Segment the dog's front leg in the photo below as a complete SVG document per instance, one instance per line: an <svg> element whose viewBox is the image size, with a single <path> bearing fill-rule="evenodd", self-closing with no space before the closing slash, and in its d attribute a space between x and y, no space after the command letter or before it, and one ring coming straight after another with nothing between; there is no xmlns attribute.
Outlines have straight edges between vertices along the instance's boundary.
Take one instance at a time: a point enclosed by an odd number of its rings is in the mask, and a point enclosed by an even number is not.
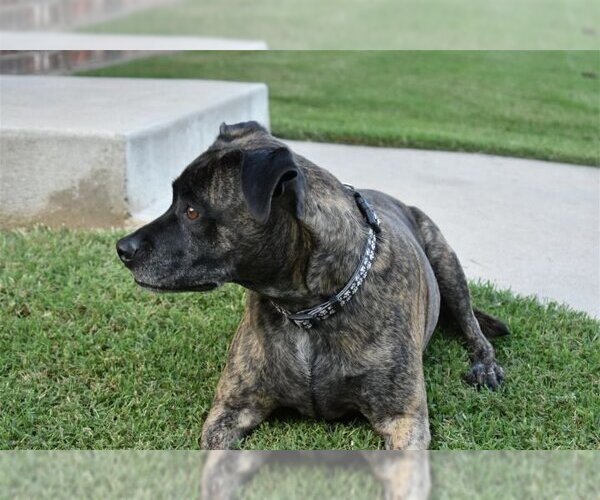
<svg viewBox="0 0 600 500"><path fill-rule="evenodd" d="M203 469L201 486L202 490L202 500L228 500L242 496L243 490L243 484L251 480L269 456L267 452L255 451L230 451L214 450L209 452Z"/></svg>
<svg viewBox="0 0 600 500"><path fill-rule="evenodd" d="M428 451L421 450L419 451L396 451L392 452L370 451L363 452L366 459L370 464L374 475L380 480L384 488L384 499L389 500L426 500L429 496L431 488L431 482Z"/></svg>
<svg viewBox="0 0 600 500"><path fill-rule="evenodd" d="M426 450L430 442L430 435L427 402L423 380L417 383L416 392L407 400L398 401L397 413L385 415L370 415L369 419L375 429L384 439L386 450Z"/></svg>
<svg viewBox="0 0 600 500"><path fill-rule="evenodd" d="M425 450L429 447L430 439L429 423L427 415L416 414L418 415L399 415L388 418L379 423L375 424L375 430L384 438L386 450Z"/></svg>
<svg viewBox="0 0 600 500"><path fill-rule="evenodd" d="M278 405L265 386L263 374L266 366L265 354L256 331L250 320L250 315L247 311L230 346L227 363L219 381L213 405L204 423L201 441L202 449L223 450L235 448L241 439L264 420Z"/></svg>
<svg viewBox="0 0 600 500"><path fill-rule="evenodd" d="M240 440L263 421L273 409L272 405L258 403L254 401L243 402L239 401L234 403L232 401L226 402L215 401L203 426L201 445L202 449L215 450L225 450L237 448Z"/></svg>

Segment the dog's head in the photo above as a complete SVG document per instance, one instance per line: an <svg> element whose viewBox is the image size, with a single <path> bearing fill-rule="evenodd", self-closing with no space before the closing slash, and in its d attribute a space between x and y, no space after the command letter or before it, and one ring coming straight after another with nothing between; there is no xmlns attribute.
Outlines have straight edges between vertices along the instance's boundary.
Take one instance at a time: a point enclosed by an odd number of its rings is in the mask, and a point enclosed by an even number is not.
<svg viewBox="0 0 600 500"><path fill-rule="evenodd" d="M288 257L282 247L282 242L289 242L299 235L296 226L303 215L306 186L305 175L291 151L256 122L247 122L234 125L222 125L219 136L210 148L190 164L173 183L173 200L169 209L157 219L117 242L117 252L122 262L130 269L139 285L155 290L166 291L202 291L212 289L227 281L234 281L242 284L276 278L275 274L284 270Z"/></svg>

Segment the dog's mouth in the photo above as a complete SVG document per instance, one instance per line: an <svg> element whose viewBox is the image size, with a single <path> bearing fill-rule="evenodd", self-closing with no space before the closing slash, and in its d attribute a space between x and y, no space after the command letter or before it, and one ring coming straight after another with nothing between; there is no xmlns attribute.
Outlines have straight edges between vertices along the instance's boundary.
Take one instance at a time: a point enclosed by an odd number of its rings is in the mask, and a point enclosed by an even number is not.
<svg viewBox="0 0 600 500"><path fill-rule="evenodd" d="M135 279L136 284L137 284L141 287L154 292L164 292L162 293L171 292L205 292L213 290L219 287L219 283L213 282L209 282L203 283L196 285L191 286L177 287L163 286L152 284L146 283Z"/></svg>

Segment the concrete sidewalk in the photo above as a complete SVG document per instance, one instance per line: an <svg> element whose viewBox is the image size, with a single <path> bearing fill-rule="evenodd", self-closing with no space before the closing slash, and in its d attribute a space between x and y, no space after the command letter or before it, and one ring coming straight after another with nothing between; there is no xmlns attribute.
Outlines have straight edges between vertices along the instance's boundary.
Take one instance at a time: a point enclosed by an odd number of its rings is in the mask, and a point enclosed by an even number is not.
<svg viewBox="0 0 600 500"><path fill-rule="evenodd" d="M472 154L364 147L288 141L293 150L332 172L341 180L359 187L379 189L423 210L437 223L459 256L469 278L489 280L504 288L510 288L516 293L553 299L600 318L600 169L547 162Z"/></svg>

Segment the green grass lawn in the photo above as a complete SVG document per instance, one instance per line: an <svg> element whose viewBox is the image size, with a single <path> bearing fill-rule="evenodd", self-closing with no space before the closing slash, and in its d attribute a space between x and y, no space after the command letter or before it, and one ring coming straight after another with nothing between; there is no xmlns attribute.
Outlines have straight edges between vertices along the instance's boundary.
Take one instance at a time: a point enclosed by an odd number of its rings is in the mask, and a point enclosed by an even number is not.
<svg viewBox="0 0 600 500"><path fill-rule="evenodd" d="M47 452L29 451L0 454L0 488L4 497L18 500L34 498L86 498L99 499L198 498L201 489L203 465L207 454L202 451L135 451L51 451ZM436 451L427 453L432 483L431 500L446 500L464 498L479 500L566 499L585 500L598 498L597 472L600 465L600 454L589 451L568 451L493 452L487 451ZM236 491L239 500L371 500L384 498L382 485L374 476L360 452L348 452L336 455L346 466L324 464L314 460L314 451L308 461L302 452L282 452L275 455L275 462L262 466L250 480Z"/></svg>
<svg viewBox="0 0 600 500"><path fill-rule="evenodd" d="M215 79L265 82L269 85L272 129L275 134L286 138L374 145L482 152L600 166L600 55L596 52L308 52L215 52L187 53L149 58L85 73L89 75L127 77Z"/></svg>
<svg viewBox="0 0 600 500"><path fill-rule="evenodd" d="M213 36L265 40L271 49L498 49L560 49L565 48L598 49L599 35L596 27L600 18L600 8L595 0L548 0L540 1L504 0L500 2L474 2L470 0L431 0L424 2L409 0L304 0L300 2L281 0L182 0L162 7L136 12L128 16L110 20L84 29L91 32Z"/></svg>
<svg viewBox="0 0 600 500"><path fill-rule="evenodd" d="M40 229L0 232L0 448L197 448L199 437L227 351L243 308L243 290L230 285L210 294L153 295L135 286L129 273L118 261L113 246L121 231L78 231ZM472 284L475 305L507 320L514 335L495 341L498 357L507 372L507 383L499 392L475 391L461 380L468 367L467 353L455 338L436 334L424 357L434 449L457 449L600 449L600 322L556 304L541 306L533 299L517 297L483 284ZM328 423L280 413L259 427L243 444L244 448L300 449L305 448L359 449L381 447L381 441L362 420Z"/></svg>

